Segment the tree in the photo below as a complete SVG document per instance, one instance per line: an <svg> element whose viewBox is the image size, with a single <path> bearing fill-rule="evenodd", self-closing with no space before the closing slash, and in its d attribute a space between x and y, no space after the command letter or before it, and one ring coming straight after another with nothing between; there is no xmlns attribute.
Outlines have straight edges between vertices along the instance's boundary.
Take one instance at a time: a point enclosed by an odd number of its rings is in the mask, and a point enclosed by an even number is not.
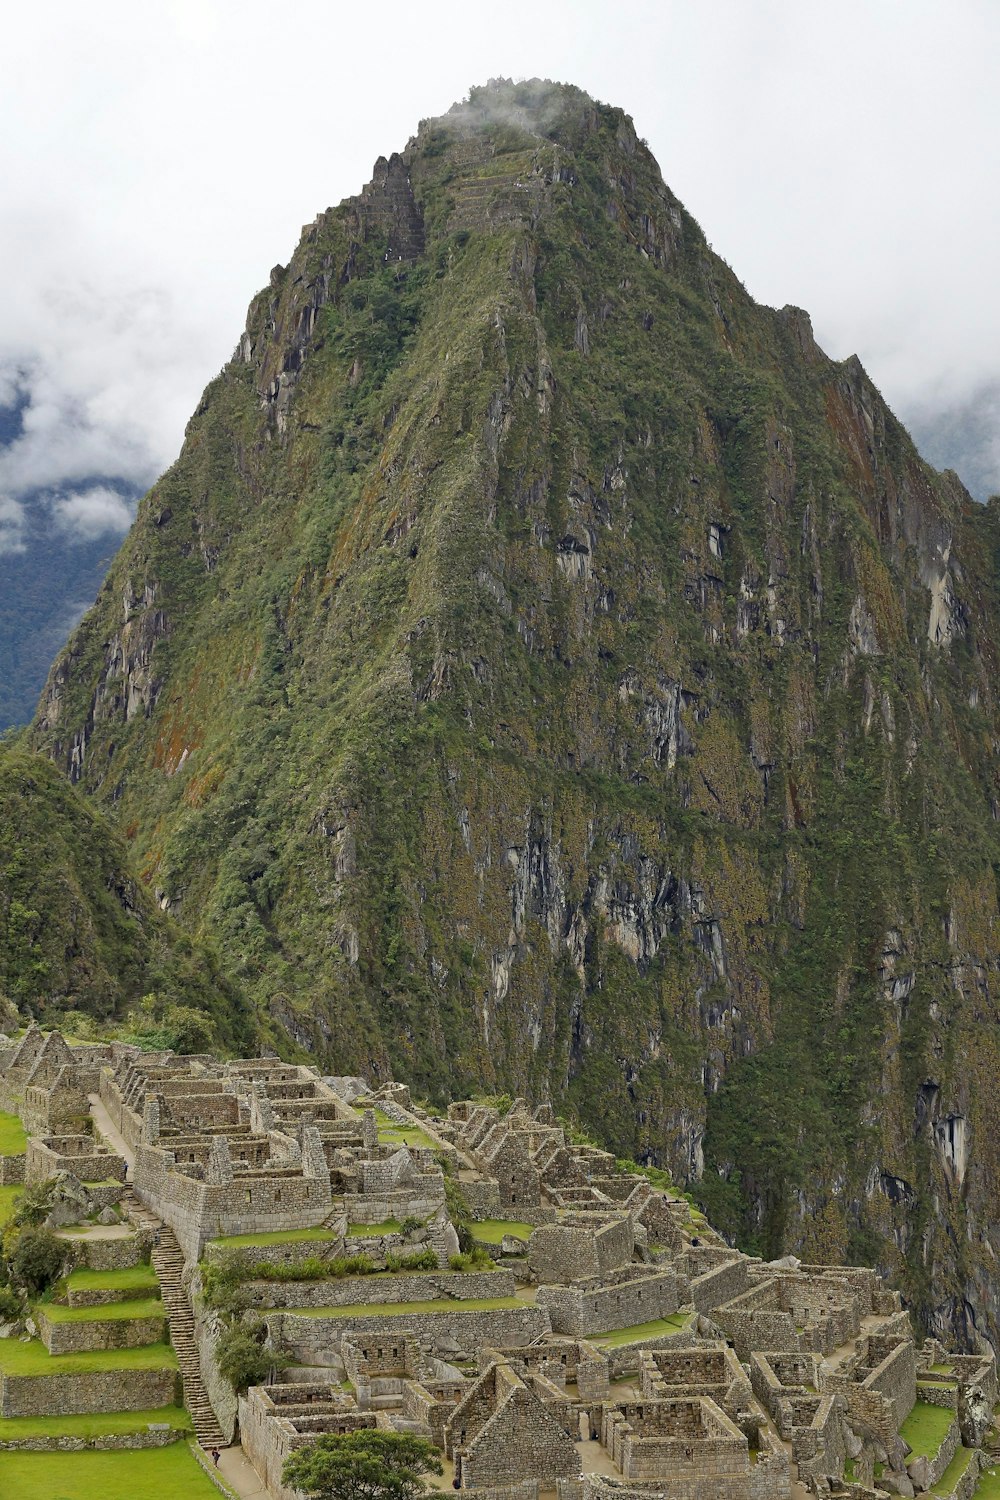
<svg viewBox="0 0 1000 1500"><path fill-rule="evenodd" d="M327 1434L290 1455L284 1466L282 1477L284 1484L301 1490L313 1500L414 1500L428 1492L422 1477L426 1473L442 1474L442 1466L436 1450L427 1440L407 1434L373 1429L365 1429L341 1435Z"/></svg>
<svg viewBox="0 0 1000 1500"><path fill-rule="evenodd" d="M263 1344L267 1330L264 1323L235 1323L222 1334L216 1349L216 1364L219 1372L237 1394L243 1394L251 1386L265 1383L273 1370L283 1368L286 1362L279 1353Z"/></svg>
<svg viewBox="0 0 1000 1500"><path fill-rule="evenodd" d="M48 1288L61 1274L67 1255L67 1245L50 1231L43 1228L28 1228L20 1231L9 1257L10 1276L13 1282L24 1287L29 1296L37 1296Z"/></svg>

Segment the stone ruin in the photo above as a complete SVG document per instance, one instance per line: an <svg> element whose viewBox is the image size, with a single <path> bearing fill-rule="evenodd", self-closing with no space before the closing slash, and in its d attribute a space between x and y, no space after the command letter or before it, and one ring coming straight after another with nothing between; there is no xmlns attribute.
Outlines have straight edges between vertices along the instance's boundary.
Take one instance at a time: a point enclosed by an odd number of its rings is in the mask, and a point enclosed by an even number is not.
<svg viewBox="0 0 1000 1500"><path fill-rule="evenodd" d="M125 1215L130 1228L88 1238L80 1254L94 1267L134 1264L151 1246L177 1349L189 1327L192 1353L181 1366L185 1396L204 1442L239 1439L275 1500L298 1500L280 1481L286 1456L317 1435L371 1427L424 1435L442 1451L446 1484L495 1500L536 1500L541 1491L572 1500L787 1500L801 1492L854 1500L930 1492L966 1500L1000 1439L993 1422L998 1385L992 1351L953 1355L931 1340L919 1346L898 1295L866 1268L762 1263L724 1244L680 1196L619 1167L607 1152L573 1143L548 1109L459 1101L442 1117L415 1105L406 1086L332 1076L272 1058L235 1060L143 1052L122 1044L80 1048L35 1028L0 1051L0 1107L18 1111L30 1134L24 1157L0 1162L1 1180L77 1183L79 1213ZM221 1321L203 1297L204 1267L225 1262L234 1236L253 1244L242 1294L289 1365L279 1379L234 1398L214 1366ZM0 1415L39 1411L49 1399L65 1410L145 1409L166 1398L165 1378L151 1371L140 1380L48 1379L48 1394L0 1372ZM946 1435L934 1455L915 1453L905 1437L917 1403L943 1408ZM97 1308L92 1322L38 1322L50 1348L89 1347L107 1334ZM297 1262L357 1255L368 1257L368 1271L296 1278ZM459 1231L490 1250L493 1265L457 1258ZM447 1215L455 1200L465 1205L459 1227ZM263 1263L283 1268L278 1280L260 1273Z"/></svg>

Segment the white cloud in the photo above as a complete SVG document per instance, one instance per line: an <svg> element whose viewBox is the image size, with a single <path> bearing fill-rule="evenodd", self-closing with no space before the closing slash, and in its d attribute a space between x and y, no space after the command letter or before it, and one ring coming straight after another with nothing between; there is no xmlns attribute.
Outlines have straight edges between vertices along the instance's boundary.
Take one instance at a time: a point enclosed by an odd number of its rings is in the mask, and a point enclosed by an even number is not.
<svg viewBox="0 0 1000 1500"><path fill-rule="evenodd" d="M55 497L50 506L56 530L80 540L91 541L105 535L124 535L134 519L134 507L116 491L106 486L96 486L81 492Z"/></svg>
<svg viewBox="0 0 1000 1500"><path fill-rule="evenodd" d="M1000 376L1000 292L993 263L1000 234L1000 100L993 75L1000 48L1000 7L992 0L839 0L712 0L618 0L612 16L606 0L508 0L503 12L463 0L426 0L415 41L410 4L385 0L378 14L387 44L378 48L377 89L372 88L370 12L308 0L278 10L267 0L172 0L165 6L50 0L5 16L0 128L0 403L19 381L28 397L23 434L0 464L0 490L16 497L38 482L68 488L96 474L144 485L174 457L201 390L237 342L247 302L318 211L361 187L376 156L401 147L421 117L438 114L490 75L547 76L575 83L631 112L669 182L755 296L777 305L792 301L810 309L819 339L838 358L856 351L904 418L944 388L958 405ZM269 70L271 56L297 60Z"/></svg>
<svg viewBox="0 0 1000 1500"><path fill-rule="evenodd" d="M26 515L24 506L12 497L0 494L0 555L24 552L26 544Z"/></svg>

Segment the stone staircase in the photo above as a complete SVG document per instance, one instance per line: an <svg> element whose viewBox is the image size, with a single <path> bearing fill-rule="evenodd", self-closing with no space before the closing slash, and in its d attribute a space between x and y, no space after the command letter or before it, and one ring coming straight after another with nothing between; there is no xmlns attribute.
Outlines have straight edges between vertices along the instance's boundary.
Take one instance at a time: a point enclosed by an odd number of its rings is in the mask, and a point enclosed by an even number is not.
<svg viewBox="0 0 1000 1500"><path fill-rule="evenodd" d="M195 1336L194 1319L190 1303L182 1281L184 1257L173 1231L168 1225L160 1225L151 1257L159 1282L169 1321L170 1339L178 1359L183 1385L184 1402L191 1416L196 1437L203 1448L226 1447L227 1443L221 1431L202 1379Z"/></svg>

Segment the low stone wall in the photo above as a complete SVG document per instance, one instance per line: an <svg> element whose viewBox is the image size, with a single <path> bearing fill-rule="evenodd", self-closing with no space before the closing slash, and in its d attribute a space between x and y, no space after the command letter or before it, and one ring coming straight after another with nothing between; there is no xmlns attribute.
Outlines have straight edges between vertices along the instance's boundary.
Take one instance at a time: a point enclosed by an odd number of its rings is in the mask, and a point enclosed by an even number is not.
<svg viewBox="0 0 1000 1500"><path fill-rule="evenodd" d="M67 1293L68 1306L72 1308L97 1308L126 1301L135 1301L158 1295L156 1283L149 1286L125 1287L70 1287Z"/></svg>
<svg viewBox="0 0 1000 1500"><path fill-rule="evenodd" d="M148 1232L140 1231L134 1235L102 1239L71 1235L62 1236L72 1248L76 1265L99 1271L129 1269L148 1259L153 1236Z"/></svg>
<svg viewBox="0 0 1000 1500"><path fill-rule="evenodd" d="M392 1273L317 1281L286 1282L252 1281L243 1284L241 1289L252 1307L275 1309L356 1306L371 1303L390 1303L435 1300L439 1298L474 1299L509 1297L515 1295L516 1283L513 1274L507 1270L482 1272L454 1272Z"/></svg>
<svg viewBox="0 0 1000 1500"><path fill-rule="evenodd" d="M25 1154L10 1156L0 1156L0 1186L9 1186L22 1185L25 1181L25 1170L26 1158Z"/></svg>
<svg viewBox="0 0 1000 1500"><path fill-rule="evenodd" d="M57 1416L109 1411L135 1411L150 1410L180 1402L180 1380L177 1370L120 1369L72 1375L28 1376L0 1375L0 1416Z"/></svg>
<svg viewBox="0 0 1000 1500"><path fill-rule="evenodd" d="M931 1405L952 1410L957 1412L959 1404L959 1392L957 1384L948 1385L930 1380L922 1380L915 1387L916 1398Z"/></svg>
<svg viewBox="0 0 1000 1500"><path fill-rule="evenodd" d="M330 1257L341 1242L341 1237L331 1233L330 1238L295 1241L287 1243L243 1247L238 1251L258 1263L278 1266L298 1264L305 1260ZM204 1249L203 1260L208 1263L217 1263L233 1252L231 1247L215 1242L209 1242ZM370 1252L367 1248L375 1243L372 1239L349 1237L342 1252L347 1255ZM397 1254L414 1247L405 1244L401 1235L385 1236L384 1248Z"/></svg>
<svg viewBox="0 0 1000 1500"><path fill-rule="evenodd" d="M4 1438L2 1445L3 1451L23 1451L42 1452L65 1451L122 1451L165 1447L184 1439L187 1435L168 1427L162 1430L155 1427L148 1427L135 1433L101 1435L90 1438L73 1437L65 1435L15 1439Z"/></svg>
<svg viewBox="0 0 1000 1500"><path fill-rule="evenodd" d="M40 1336L50 1354L80 1353L104 1350L135 1348L164 1341L166 1337L166 1317L143 1317L131 1319L93 1319L60 1322L50 1320L43 1308L37 1308L35 1313Z"/></svg>
<svg viewBox="0 0 1000 1500"><path fill-rule="evenodd" d="M527 1304L523 1307L491 1310L467 1309L458 1302L442 1312L409 1312L396 1318L379 1315L326 1318L300 1314L277 1312L266 1317L274 1342L281 1340L301 1352L338 1353L343 1339L380 1333L414 1335L420 1342L452 1352L459 1351L473 1354L484 1343L493 1340L512 1345L527 1344L552 1329L546 1310Z"/></svg>

